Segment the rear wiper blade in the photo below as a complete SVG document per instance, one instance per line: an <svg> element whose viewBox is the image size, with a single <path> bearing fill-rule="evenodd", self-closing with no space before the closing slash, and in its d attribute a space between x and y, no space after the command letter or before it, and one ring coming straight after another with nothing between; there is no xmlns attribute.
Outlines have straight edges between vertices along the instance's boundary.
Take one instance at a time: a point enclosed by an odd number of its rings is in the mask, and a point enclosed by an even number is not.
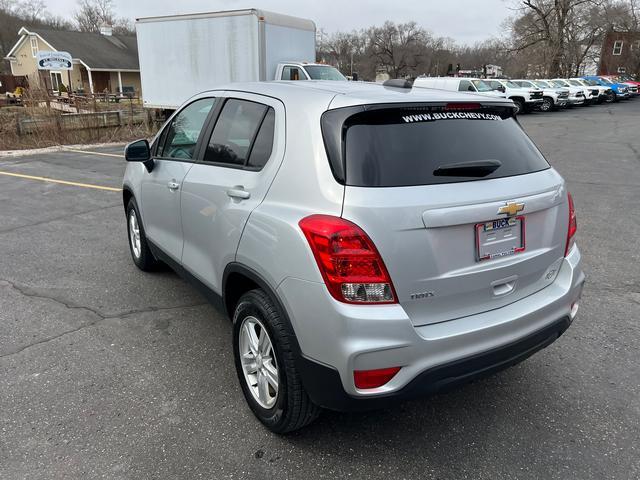
<svg viewBox="0 0 640 480"><path fill-rule="evenodd" d="M499 168L503 164L498 160L483 160L481 161L472 161L448 164L437 167L433 172L433 176L448 176L471 177L483 177L490 174Z"/></svg>

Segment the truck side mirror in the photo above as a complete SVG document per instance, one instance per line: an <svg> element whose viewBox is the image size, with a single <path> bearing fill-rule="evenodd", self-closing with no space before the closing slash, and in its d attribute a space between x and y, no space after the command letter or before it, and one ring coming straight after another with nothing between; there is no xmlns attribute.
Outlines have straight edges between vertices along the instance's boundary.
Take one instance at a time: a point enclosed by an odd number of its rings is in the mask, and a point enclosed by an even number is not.
<svg viewBox="0 0 640 480"><path fill-rule="evenodd" d="M500 85L501 86L497 87L497 90L501 92L501 93L505 93L506 89L504 86Z"/></svg>

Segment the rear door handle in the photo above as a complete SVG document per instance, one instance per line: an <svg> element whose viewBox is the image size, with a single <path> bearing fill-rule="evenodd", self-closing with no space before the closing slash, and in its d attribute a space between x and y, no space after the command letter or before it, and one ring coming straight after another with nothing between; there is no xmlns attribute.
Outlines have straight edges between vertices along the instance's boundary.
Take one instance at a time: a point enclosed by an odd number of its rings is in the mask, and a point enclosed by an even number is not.
<svg viewBox="0 0 640 480"><path fill-rule="evenodd" d="M181 185L177 182L173 180L171 181L169 181L167 185L169 189L173 191L177 190L180 186Z"/></svg>
<svg viewBox="0 0 640 480"><path fill-rule="evenodd" d="M244 190L243 187L239 186L227 190L226 192L229 197L239 199L249 199L251 195L248 191Z"/></svg>

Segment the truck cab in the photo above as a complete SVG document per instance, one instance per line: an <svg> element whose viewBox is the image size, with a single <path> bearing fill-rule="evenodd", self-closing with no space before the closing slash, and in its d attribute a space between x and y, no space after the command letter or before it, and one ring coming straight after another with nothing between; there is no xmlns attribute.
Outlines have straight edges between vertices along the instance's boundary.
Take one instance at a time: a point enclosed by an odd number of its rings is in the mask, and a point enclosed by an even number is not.
<svg viewBox="0 0 640 480"><path fill-rule="evenodd" d="M335 67L325 64L313 63L294 61L279 63L277 66L274 80L298 81L299 80L320 80L347 81L347 78L338 71Z"/></svg>

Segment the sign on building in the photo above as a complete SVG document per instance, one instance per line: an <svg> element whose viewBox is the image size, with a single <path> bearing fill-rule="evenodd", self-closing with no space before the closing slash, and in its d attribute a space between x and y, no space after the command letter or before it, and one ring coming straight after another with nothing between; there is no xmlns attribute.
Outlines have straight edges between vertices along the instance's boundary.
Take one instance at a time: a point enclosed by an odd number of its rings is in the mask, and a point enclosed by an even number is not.
<svg viewBox="0 0 640 480"><path fill-rule="evenodd" d="M68 52L56 51L39 51L37 54L37 62L39 70L72 70L72 56Z"/></svg>

